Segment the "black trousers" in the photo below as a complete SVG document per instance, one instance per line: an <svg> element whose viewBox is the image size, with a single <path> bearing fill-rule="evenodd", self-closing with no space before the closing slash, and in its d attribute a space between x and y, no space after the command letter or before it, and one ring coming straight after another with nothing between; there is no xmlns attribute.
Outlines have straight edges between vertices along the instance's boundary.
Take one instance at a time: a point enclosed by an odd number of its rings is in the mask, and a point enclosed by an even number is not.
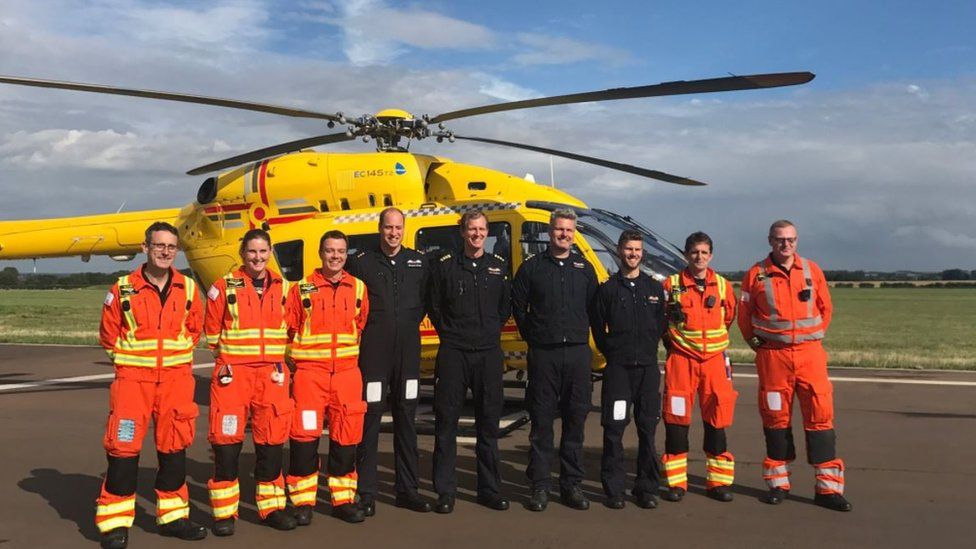
<svg viewBox="0 0 976 549"><path fill-rule="evenodd" d="M638 441L638 453L634 494L656 493L659 485L660 471L654 440L656 427L660 418L661 397L659 388L661 375L657 366L626 366L608 363L603 376L601 398L601 423L604 429L601 468L601 480L607 497L623 496L625 491L626 475L623 465L624 453L622 438L632 414L637 427Z"/></svg>
<svg viewBox="0 0 976 549"><path fill-rule="evenodd" d="M433 456L433 479L435 491L439 494L454 494L457 488L456 467L456 440L460 413L465 401L468 389L472 392L475 411L477 478L477 491L479 495L492 496L499 494L500 486L498 439L499 423L503 407L503 354L500 346L492 349L479 351L464 351L442 345L438 351L436 362L434 401L435 423L435 444Z"/></svg>
<svg viewBox="0 0 976 549"><path fill-rule="evenodd" d="M418 454L415 422L419 392L420 332L389 334L367 328L361 347L359 364L363 377L364 398L368 406L364 421L363 438L357 449L356 468L358 475L358 491L364 501L372 501L377 491L378 444L382 416L387 406L391 409L394 427L395 491L397 495L407 495L416 493L418 488Z"/></svg>
<svg viewBox="0 0 976 549"><path fill-rule="evenodd" d="M526 392L526 400L531 422L529 459L526 474L533 489L549 489L551 485L551 463L554 453L554 436L553 425L556 418L561 418L562 424L559 453L560 463L560 489L566 490L577 486L584 478L582 453L585 421L591 405L591 363L592 353L588 344L567 344L548 346L530 346L528 352L528 386Z"/></svg>

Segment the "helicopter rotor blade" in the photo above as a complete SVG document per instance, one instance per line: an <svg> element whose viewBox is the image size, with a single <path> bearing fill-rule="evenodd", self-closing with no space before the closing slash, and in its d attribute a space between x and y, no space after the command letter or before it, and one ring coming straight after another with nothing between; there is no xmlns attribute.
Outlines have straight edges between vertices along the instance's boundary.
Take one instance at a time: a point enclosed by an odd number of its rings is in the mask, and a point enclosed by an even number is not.
<svg viewBox="0 0 976 549"><path fill-rule="evenodd" d="M275 114L293 117L322 119L337 123L343 123L339 116L319 112L267 104L237 100L180 93L124 88L94 84L80 83L0 75L0 83L35 87L61 89L95 93L119 95L200 104Z"/></svg>
<svg viewBox="0 0 976 549"><path fill-rule="evenodd" d="M466 137L455 134L451 135L456 139L473 141L503 146L513 147L566 158L617 170L665 182L689 186L704 186L706 183L683 177L635 166L558 150L531 145L493 139L474 137Z"/></svg>
<svg viewBox="0 0 976 549"><path fill-rule="evenodd" d="M702 93L781 87L803 84L812 80L816 76L809 72L792 72L736 76L688 81L677 81L643 86L623 88L614 88L605 90L547 97L487 105L454 111L437 115L429 120L434 123L460 118L498 112L547 106L600 101Z"/></svg>
<svg viewBox="0 0 976 549"><path fill-rule="evenodd" d="M187 175L199 175L232 167L258 160L316 146L352 140L357 138L344 133L327 134L293 141L252 151L195 168L187 172Z"/></svg>

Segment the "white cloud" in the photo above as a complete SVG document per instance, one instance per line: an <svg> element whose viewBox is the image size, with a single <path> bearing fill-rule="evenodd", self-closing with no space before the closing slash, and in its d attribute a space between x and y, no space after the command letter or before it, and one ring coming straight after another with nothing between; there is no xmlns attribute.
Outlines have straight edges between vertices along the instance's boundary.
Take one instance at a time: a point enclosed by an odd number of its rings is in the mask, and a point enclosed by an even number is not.
<svg viewBox="0 0 976 549"><path fill-rule="evenodd" d="M603 45L581 41L565 37L531 33L519 33L517 37L518 42L529 49L516 54L512 59L518 64L527 66L536 65L559 65L570 64L585 61L601 61L616 65L622 65L633 61L632 55L623 50Z"/></svg>

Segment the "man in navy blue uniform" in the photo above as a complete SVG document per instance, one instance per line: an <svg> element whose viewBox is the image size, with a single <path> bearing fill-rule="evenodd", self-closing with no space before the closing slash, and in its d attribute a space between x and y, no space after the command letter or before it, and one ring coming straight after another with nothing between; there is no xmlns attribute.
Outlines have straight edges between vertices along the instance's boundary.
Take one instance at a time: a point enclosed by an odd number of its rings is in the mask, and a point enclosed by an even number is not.
<svg viewBox="0 0 976 549"><path fill-rule="evenodd" d="M434 511L447 514L454 510L456 486L456 440L459 416L470 387L475 406L477 477L477 499L480 504L495 510L507 510L510 502L500 494L498 438L499 422L503 405L503 384L504 362L500 341L501 331L511 313L508 266L502 257L484 252L484 247L488 232L488 220L480 210L465 212L460 221L463 250L443 255L432 267L429 315L441 339L436 361L434 401L435 421L435 444L433 458L433 483L439 497Z"/></svg>
<svg viewBox="0 0 976 549"><path fill-rule="evenodd" d="M662 285L639 269L642 257L642 238L639 232L627 230L620 235L617 248L620 270L600 286L591 310L591 317L594 339L598 348L607 360L602 383L601 404L601 422L604 428L601 480L607 497L606 505L614 510L626 507L624 499L626 476L623 466L624 451L622 437L632 412L638 431L637 473L633 493L639 506L643 508L655 508L660 472L654 442L654 437L660 410L660 375L657 363L657 348L662 333L666 328L664 291Z"/></svg>
<svg viewBox="0 0 976 549"><path fill-rule="evenodd" d="M531 485L532 495L526 506L530 511L543 511L547 506L551 478L550 463L554 455L553 424L557 416L562 420L560 447L560 489L562 502L573 509L587 510L589 503L579 486L584 476L582 457L585 420L591 404L591 367L592 353L589 346L589 329L588 308L599 286L593 266L573 248L577 216L571 209L557 209L552 212L549 225L549 246L546 252L527 258L516 273L512 289L513 312L522 338L528 342L528 383L526 398L531 421L529 461L526 473Z"/></svg>

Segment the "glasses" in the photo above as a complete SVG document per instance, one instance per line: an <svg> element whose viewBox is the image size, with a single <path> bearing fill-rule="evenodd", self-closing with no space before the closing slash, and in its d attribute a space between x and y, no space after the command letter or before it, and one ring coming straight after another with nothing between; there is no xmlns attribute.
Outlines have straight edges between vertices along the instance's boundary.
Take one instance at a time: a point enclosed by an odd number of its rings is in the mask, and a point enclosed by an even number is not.
<svg viewBox="0 0 976 549"><path fill-rule="evenodd" d="M769 237L774 243L782 245L785 244L795 244L797 237L787 237L783 238Z"/></svg>
<svg viewBox="0 0 976 549"><path fill-rule="evenodd" d="M175 252L179 249L178 245L169 244L161 243L150 243L149 246L153 251L160 252Z"/></svg>

